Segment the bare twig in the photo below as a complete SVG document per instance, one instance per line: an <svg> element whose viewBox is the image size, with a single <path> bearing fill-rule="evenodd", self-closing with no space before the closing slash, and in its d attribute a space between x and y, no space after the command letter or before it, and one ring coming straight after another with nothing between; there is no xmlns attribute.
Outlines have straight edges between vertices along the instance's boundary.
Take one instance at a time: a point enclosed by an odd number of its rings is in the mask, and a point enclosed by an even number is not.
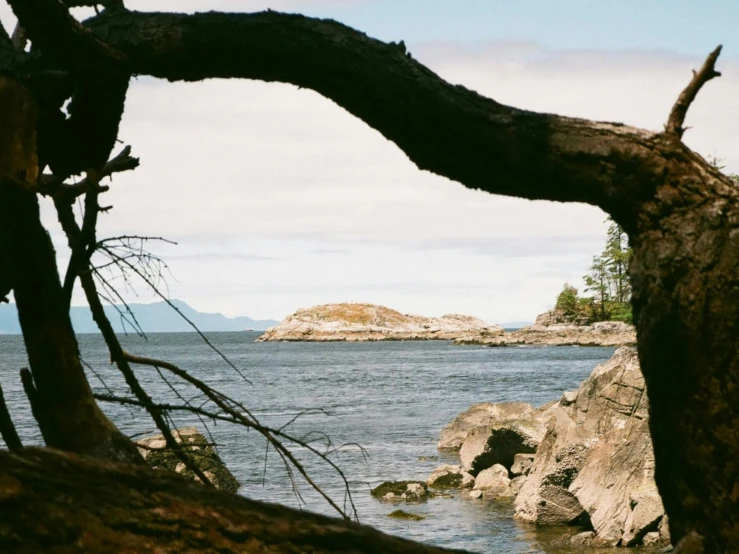
<svg viewBox="0 0 739 554"><path fill-rule="evenodd" d="M2 387L0 387L0 434L9 450L18 450L24 447L13 423L4 398Z"/></svg>
<svg viewBox="0 0 739 554"><path fill-rule="evenodd" d="M197 333L205 343L225 361L245 382L251 384L250 380L201 332L199 328L172 303L169 298L160 292L150 277L129 261L120 256L104 245L101 249L106 252L111 258L119 261L123 266L127 267L134 273L140 277L167 305L178 313Z"/></svg>
<svg viewBox="0 0 739 554"><path fill-rule="evenodd" d="M711 52L698 72L693 71L693 77L689 84L682 92L678 98L672 109L665 127L666 133L675 135L678 139L681 138L685 130L683 126L687 111L699 92L703 85L713 78L721 76L721 73L715 70L715 64L722 49L720 44L713 52Z"/></svg>
<svg viewBox="0 0 739 554"><path fill-rule="evenodd" d="M68 202L72 201L77 197L87 192L91 184L88 178L82 179L77 183L67 184L52 175L44 174L39 179L39 189L41 194L61 199ZM115 173L132 170L139 166L139 159L130 156L131 150L131 146L126 146L121 152L111 159L102 167L98 173L95 187L99 193L105 192L109 190L109 186L98 184L103 178L110 177Z"/></svg>
<svg viewBox="0 0 739 554"><path fill-rule="evenodd" d="M157 410L149 396L140 384L124 355L119 341L106 315L98 293L93 275L89 270L91 250L97 242L94 233L97 221L97 193L92 186L86 196L85 203L86 207L82 230L78 226L70 205L55 199L58 216L73 251L65 281L65 292L69 276L79 274L81 284L93 317L99 328L108 347L112 359L117 365L130 389L142 404L164 437L167 446L175 451L179 459L207 486L214 486L193 460L181 449L180 445L175 439L161 411ZM88 178L97 176L88 171ZM74 283L74 276L70 281Z"/></svg>
<svg viewBox="0 0 739 554"><path fill-rule="evenodd" d="M193 412L197 411L203 415L216 419L228 418L225 420L253 429L262 435L281 457L290 476L293 466L309 485L315 490L339 513L346 519L351 519L313 480L308 474L303 465L295 458L294 454L281 443L279 439L283 439L305 448L322 459L334 469L344 482L346 490L349 491L349 485L344 473L337 465L324 454L308 443L290 435L281 430L263 426L250 412L244 405L222 393L214 390L206 384L170 362L134 355L124 351L125 358L132 363L157 367L169 371L194 386L219 408L225 416L206 410L193 407L183 407L182 409ZM356 509L349 493L352 512L356 517Z"/></svg>

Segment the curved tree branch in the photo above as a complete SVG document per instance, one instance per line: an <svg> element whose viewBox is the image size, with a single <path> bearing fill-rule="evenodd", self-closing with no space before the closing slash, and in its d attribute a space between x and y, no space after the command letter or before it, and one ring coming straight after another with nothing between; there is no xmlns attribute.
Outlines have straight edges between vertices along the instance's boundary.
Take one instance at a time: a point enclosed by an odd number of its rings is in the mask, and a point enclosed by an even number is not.
<svg viewBox="0 0 739 554"><path fill-rule="evenodd" d="M174 80L192 81L213 78L242 78L284 82L315 90L366 122L400 147L418 167L463 183L467 187L524 198L587 202L618 212L650 195L661 135L626 126L536 113L505 106L465 88L449 84L412 58L403 45L383 43L336 22L270 12L254 14L232 14L210 13L190 15L125 12L105 13L84 23L123 55L124 63L130 72Z"/></svg>

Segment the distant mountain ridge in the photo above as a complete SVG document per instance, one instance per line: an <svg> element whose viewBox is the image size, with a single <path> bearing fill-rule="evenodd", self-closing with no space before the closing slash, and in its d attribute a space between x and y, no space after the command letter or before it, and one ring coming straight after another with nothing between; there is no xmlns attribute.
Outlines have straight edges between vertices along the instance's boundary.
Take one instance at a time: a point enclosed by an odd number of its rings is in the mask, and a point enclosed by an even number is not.
<svg viewBox="0 0 739 554"><path fill-rule="evenodd" d="M279 323L275 320L255 320L246 316L229 318L219 313L205 313L199 312L180 300L171 300L171 303L175 306L203 332L236 331L253 330L262 331ZM148 304L134 303L129 305L142 329L145 333L168 332L187 332L194 331L191 325L165 302L157 302ZM76 333L98 333L98 329L87 306L75 306L69 311ZM21 334L15 304L0 304L0 334ZM115 307L110 305L104 307L116 333L134 332L129 324L123 322Z"/></svg>

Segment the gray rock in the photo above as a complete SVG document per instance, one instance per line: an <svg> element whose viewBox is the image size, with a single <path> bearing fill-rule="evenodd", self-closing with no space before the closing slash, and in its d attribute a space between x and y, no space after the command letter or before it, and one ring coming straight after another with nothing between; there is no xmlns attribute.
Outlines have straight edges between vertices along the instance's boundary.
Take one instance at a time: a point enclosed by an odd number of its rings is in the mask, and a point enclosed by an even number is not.
<svg viewBox="0 0 739 554"><path fill-rule="evenodd" d="M230 492L237 492L240 485L202 433L196 427L186 427L172 432L175 441L183 446L195 464L211 482L216 488ZM174 452L166 449L166 442L162 434L142 439L136 442L142 455L151 468L175 472L195 481L200 481L196 474L190 470L186 466Z"/></svg>
<svg viewBox="0 0 739 554"><path fill-rule="evenodd" d="M621 541L622 545L627 546L633 546L640 543L642 539L649 530L657 528L659 522L664 515L664 510L661 499L657 493L650 489L643 491L639 491L630 495L630 501L632 508L624 524L624 530Z"/></svg>
<svg viewBox="0 0 739 554"><path fill-rule="evenodd" d="M484 403L474 405L466 411L460 414L442 430L437 446L438 450L445 450L458 451L467 437L470 431L476 427L490 425L498 421L520 418L533 413L534 409L532 405L520 402L507 402L498 404Z"/></svg>
<svg viewBox="0 0 739 554"><path fill-rule="evenodd" d="M475 478L464 470L458 465L442 465L434 470L428 478L426 482L429 487L439 489L456 489L471 488L474 484Z"/></svg>
<svg viewBox="0 0 739 554"><path fill-rule="evenodd" d="M595 533L594 545L638 545L648 532L659 531L658 526L664 518L664 510L654 482L654 460L648 426L648 407L644 381L640 371L635 350L631 348L620 348L609 361L597 367L575 394L570 397L571 405L561 407L550 420L546 435L540 444L530 473L515 501L514 512L516 518L539 524L561 524L578 510L575 502L586 511Z"/></svg>
<svg viewBox="0 0 739 554"><path fill-rule="evenodd" d="M667 545L671 544L671 537L669 528L668 517L667 515L664 515L658 526L658 530L660 537L660 542Z"/></svg>
<svg viewBox="0 0 739 554"><path fill-rule="evenodd" d="M659 531L653 531L645 534L642 540L642 546L656 546L661 544L661 539Z"/></svg>
<svg viewBox="0 0 739 554"><path fill-rule="evenodd" d="M475 480L474 490L479 490L483 491L483 497L487 499L505 497L512 497L514 494L511 488L507 469L501 465L497 464L480 472Z"/></svg>
<svg viewBox="0 0 739 554"><path fill-rule="evenodd" d="M481 471L496 464L502 465L506 468L511 468L516 454L521 453L534 453L546 431L546 425L536 419L516 419L497 422L491 425L478 427L471 431L464 442L460 450L460 460L464 469L473 475L477 475Z"/></svg>
<svg viewBox="0 0 739 554"><path fill-rule="evenodd" d="M527 477L523 475L519 475L511 480L510 484L511 490L514 495L518 495L522 487L525 482Z"/></svg>
<svg viewBox="0 0 739 554"><path fill-rule="evenodd" d="M527 454L519 453L514 456L514 460L512 465L510 469L510 472L513 476L528 475L532 467L535 456L534 454Z"/></svg>
<svg viewBox="0 0 739 554"><path fill-rule="evenodd" d="M562 396L560 402L561 406L569 406L575 403L577 399L577 391L566 391Z"/></svg>

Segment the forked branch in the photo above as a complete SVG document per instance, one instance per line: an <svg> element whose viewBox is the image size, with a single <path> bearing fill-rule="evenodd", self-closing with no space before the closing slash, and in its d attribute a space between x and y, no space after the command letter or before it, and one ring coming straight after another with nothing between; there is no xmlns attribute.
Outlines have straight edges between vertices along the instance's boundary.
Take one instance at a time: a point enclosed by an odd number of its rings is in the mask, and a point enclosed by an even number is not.
<svg viewBox="0 0 739 554"><path fill-rule="evenodd" d="M690 106L703 86L705 84L713 78L721 76L721 73L715 70L715 66L717 59L721 52L723 46L719 45L715 50L708 55L703 65L698 72L693 71L693 78L678 98L672 109L665 127L665 132L674 135L680 140L686 130L683 126L686 115Z"/></svg>

